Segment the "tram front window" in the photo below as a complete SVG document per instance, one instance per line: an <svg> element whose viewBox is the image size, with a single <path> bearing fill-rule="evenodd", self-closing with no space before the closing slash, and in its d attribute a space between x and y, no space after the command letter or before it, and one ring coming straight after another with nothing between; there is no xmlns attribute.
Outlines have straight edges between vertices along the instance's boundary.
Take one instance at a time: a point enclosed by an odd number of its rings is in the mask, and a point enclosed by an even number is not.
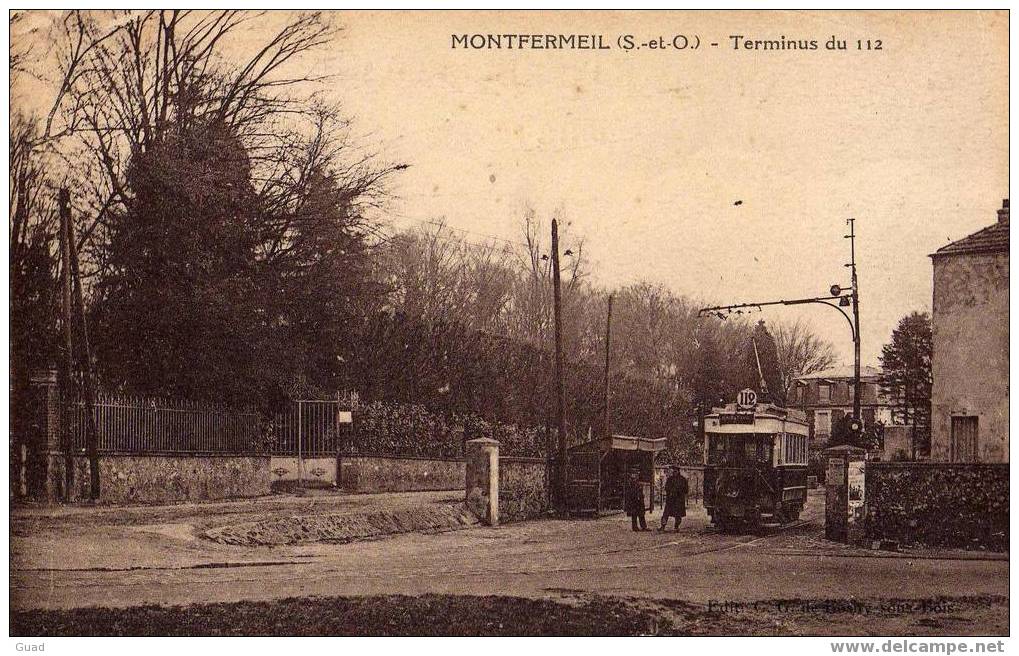
<svg viewBox="0 0 1019 656"><path fill-rule="evenodd" d="M771 436L710 434L708 440L707 464L719 466L748 466L756 463L766 465L771 463L773 446Z"/></svg>
<svg viewBox="0 0 1019 656"><path fill-rule="evenodd" d="M708 449L707 464L722 466L738 466L742 464L745 458L745 440L743 435L710 435L708 441Z"/></svg>

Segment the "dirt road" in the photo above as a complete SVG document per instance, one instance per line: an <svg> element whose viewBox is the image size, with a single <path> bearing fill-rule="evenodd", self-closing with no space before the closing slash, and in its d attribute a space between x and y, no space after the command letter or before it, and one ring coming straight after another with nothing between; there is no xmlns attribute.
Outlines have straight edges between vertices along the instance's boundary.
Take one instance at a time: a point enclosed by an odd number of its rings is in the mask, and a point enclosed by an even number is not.
<svg viewBox="0 0 1019 656"><path fill-rule="evenodd" d="M239 547L212 543L199 537L200 528L250 518L252 512L297 513L308 511L302 499L267 510L255 503L246 514L225 503L221 509L102 511L61 516L18 514L13 519L11 601L15 609L267 600L307 595L454 594L540 597L582 593L678 600L706 605L774 599L925 598L966 595L1008 596L1008 562L1004 555L947 552L900 554L867 552L823 540L821 525L821 499L813 495L800 526L765 536L722 535L710 528L703 510L693 507L680 533L633 533L622 515L593 520L545 520L432 534L406 534L368 542L261 547ZM454 493L435 493L427 497L393 495L375 501L394 505L455 500ZM348 497L346 501L320 502L316 511L332 511L346 503L371 503L368 497Z"/></svg>

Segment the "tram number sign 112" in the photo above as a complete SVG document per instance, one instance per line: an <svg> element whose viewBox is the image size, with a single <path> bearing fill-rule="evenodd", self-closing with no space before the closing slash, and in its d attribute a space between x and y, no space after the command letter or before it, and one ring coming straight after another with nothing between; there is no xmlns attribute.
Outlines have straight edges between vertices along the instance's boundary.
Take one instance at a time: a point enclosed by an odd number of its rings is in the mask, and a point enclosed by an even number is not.
<svg viewBox="0 0 1019 656"><path fill-rule="evenodd" d="M736 399L736 404L738 408L744 409L755 408L757 403L757 393L752 389L747 388L739 392Z"/></svg>

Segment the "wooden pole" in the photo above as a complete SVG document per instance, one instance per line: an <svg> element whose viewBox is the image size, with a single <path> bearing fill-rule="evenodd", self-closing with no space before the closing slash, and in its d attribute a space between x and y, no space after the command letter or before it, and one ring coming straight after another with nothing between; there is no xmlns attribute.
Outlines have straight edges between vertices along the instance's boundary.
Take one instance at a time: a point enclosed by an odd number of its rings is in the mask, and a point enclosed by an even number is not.
<svg viewBox="0 0 1019 656"><path fill-rule="evenodd" d="M302 423L303 419L302 408L302 403L299 399L297 402L297 463L297 487L301 487L303 482L303 470L302 449L303 427Z"/></svg>
<svg viewBox="0 0 1019 656"><path fill-rule="evenodd" d="M85 395L85 406L87 434L87 450L90 472L90 500L98 500L100 493L100 484L98 450L98 434L94 413L96 394L95 394L90 345L83 300L78 254L74 227L68 204L67 219L67 237L68 251L74 285L74 300L80 323L80 331L83 360L81 370Z"/></svg>
<svg viewBox="0 0 1019 656"><path fill-rule="evenodd" d="M566 442L565 397L562 333L561 300L561 281L559 255L558 222L554 218L551 223L551 241L553 273L553 298L554 320L556 404L557 446L558 456L556 470L556 508L561 512L565 510L566 480Z"/></svg>
<svg viewBox="0 0 1019 656"><path fill-rule="evenodd" d="M611 436L610 423L610 376L611 354L611 325L612 315L613 295L610 294L608 298L606 327L605 336L605 360L604 383L604 435L606 438Z"/></svg>
<svg viewBox="0 0 1019 656"><path fill-rule="evenodd" d="M68 232L70 215L69 194L68 189L61 189L58 194L59 216L59 237L61 261L61 309L64 344L64 356L60 370L61 420L61 438L64 455L65 468L64 475L64 501L71 501L74 482L73 442L71 431L71 398L73 362L73 344L71 326L71 285L69 236Z"/></svg>

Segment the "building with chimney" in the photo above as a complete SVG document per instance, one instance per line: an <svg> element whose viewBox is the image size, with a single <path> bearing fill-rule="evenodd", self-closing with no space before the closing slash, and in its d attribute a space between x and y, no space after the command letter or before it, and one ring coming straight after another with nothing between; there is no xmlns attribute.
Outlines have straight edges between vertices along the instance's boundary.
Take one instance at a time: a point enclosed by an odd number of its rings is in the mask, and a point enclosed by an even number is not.
<svg viewBox="0 0 1019 656"><path fill-rule="evenodd" d="M1009 319L1009 200L1005 198L996 223L939 249L931 255L933 266L933 339L931 431L931 460L948 462L1008 462Z"/></svg>
<svg viewBox="0 0 1019 656"><path fill-rule="evenodd" d="M810 432L810 445L813 450L824 448L827 444L833 428L844 416L852 415L854 395L854 372L852 366L843 366L800 376L795 379L788 395L787 406L801 410L806 414ZM892 422L891 408L887 398L881 393L879 381L881 371L873 367L861 366L861 418L865 427L879 423L889 426Z"/></svg>
<svg viewBox="0 0 1019 656"><path fill-rule="evenodd" d="M932 327L933 331L933 385L930 408L930 456L932 460L959 462L1009 462L1009 201L1005 198L996 223L941 248L930 256L934 271Z"/></svg>

